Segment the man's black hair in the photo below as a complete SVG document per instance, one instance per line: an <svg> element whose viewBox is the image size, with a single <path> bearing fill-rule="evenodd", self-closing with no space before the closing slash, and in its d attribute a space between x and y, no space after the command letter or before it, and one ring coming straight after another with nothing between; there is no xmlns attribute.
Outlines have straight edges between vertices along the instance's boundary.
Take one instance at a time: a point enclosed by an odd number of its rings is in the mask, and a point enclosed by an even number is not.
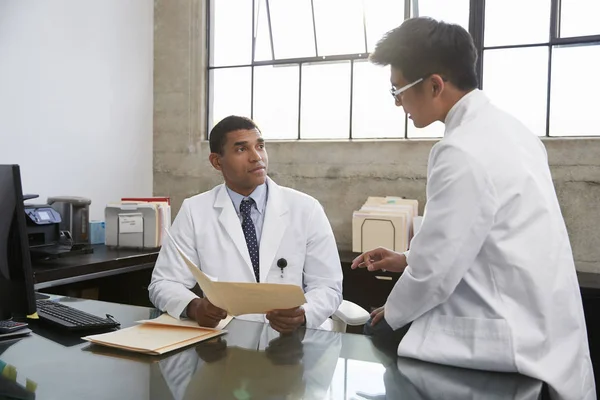
<svg viewBox="0 0 600 400"><path fill-rule="evenodd" d="M470 34L459 25L442 22L426 17L419 17L406 20L398 27L388 32L377 44L375 50L370 57L371 62L380 65L389 65L401 71L406 80L412 82L420 78L425 78L432 74L438 74L461 90L470 90L478 87L478 82L476 70L477 52Z"/></svg>
<svg viewBox="0 0 600 400"><path fill-rule="evenodd" d="M222 154L227 140L227 134L239 130L250 130L255 129L260 131L257 125L250 119L246 117L231 115L218 122L212 129L209 135L209 144L211 153L215 153Z"/></svg>

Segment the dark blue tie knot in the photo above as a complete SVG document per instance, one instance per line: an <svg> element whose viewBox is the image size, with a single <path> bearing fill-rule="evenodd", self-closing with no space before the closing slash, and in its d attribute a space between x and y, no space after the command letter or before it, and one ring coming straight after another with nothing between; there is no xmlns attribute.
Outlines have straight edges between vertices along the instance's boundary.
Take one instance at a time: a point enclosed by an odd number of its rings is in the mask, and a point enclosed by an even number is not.
<svg viewBox="0 0 600 400"><path fill-rule="evenodd" d="M250 217L251 213L252 205L254 204L254 200L251 198L247 198L243 199L240 205L240 211L241 215L245 218Z"/></svg>

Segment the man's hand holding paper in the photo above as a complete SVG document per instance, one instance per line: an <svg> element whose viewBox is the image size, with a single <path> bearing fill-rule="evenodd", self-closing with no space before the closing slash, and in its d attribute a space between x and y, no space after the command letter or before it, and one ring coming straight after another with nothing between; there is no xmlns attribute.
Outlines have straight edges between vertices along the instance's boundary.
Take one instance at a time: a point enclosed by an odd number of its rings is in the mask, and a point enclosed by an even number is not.
<svg viewBox="0 0 600 400"><path fill-rule="evenodd" d="M217 326L219 322L227 317L227 311L215 306L206 298L196 298L189 303L186 310L187 316L197 322L201 326L213 328Z"/></svg>
<svg viewBox="0 0 600 400"><path fill-rule="evenodd" d="M306 323L304 308L300 307L295 307L295 308L283 310L274 310L267 313L266 317L269 321L272 328L281 333L289 333L293 332L298 328Z"/></svg>

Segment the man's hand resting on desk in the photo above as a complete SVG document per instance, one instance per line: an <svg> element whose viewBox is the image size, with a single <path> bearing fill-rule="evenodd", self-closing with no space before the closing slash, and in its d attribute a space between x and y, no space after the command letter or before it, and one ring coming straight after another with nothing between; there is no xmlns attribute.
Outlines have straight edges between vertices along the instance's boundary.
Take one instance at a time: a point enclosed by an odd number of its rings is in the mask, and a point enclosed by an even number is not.
<svg viewBox="0 0 600 400"><path fill-rule="evenodd" d="M377 248L377 249L366 252L355 258L351 266L352 269L361 268L366 268L370 271L374 271L379 270L395 272L403 272L408 265L405 254L395 252L385 248Z"/></svg>
<svg viewBox="0 0 600 400"><path fill-rule="evenodd" d="M281 333L289 333L293 332L298 328L306 323L305 312L302 306L290 309L282 310L274 310L267 313L266 317L269 321L272 328Z"/></svg>
<svg viewBox="0 0 600 400"><path fill-rule="evenodd" d="M371 312L370 316L371 320L371 326L375 326L380 320L384 318L384 316L385 306L383 306L378 308Z"/></svg>
<svg viewBox="0 0 600 400"><path fill-rule="evenodd" d="M214 306L207 298L196 298L189 303L186 309L187 316L197 322L200 326L213 328L217 326L219 322L227 316L226 311Z"/></svg>

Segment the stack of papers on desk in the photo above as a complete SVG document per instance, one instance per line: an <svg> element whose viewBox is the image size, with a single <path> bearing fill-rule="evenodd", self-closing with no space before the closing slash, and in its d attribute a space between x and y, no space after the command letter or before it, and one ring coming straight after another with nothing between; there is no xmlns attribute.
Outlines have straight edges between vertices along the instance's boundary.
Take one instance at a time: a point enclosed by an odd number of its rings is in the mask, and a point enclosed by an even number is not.
<svg viewBox="0 0 600 400"><path fill-rule="evenodd" d="M163 232L171 227L171 211L169 198L126 198L120 202L108 204L105 209L106 233L106 246L113 246L135 248L159 248L164 242Z"/></svg>
<svg viewBox="0 0 600 400"><path fill-rule="evenodd" d="M228 312L229 315L237 316L247 314L263 314L276 309L288 309L300 306L307 302L302 288L296 285L287 284L232 282L218 282L214 281L201 271L186 255L167 231L169 237L190 271L194 276L204 294L212 304Z"/></svg>
<svg viewBox="0 0 600 400"><path fill-rule="evenodd" d="M407 251L413 235L413 222L418 214L418 200L406 199L398 197L388 196L386 197L369 197L360 210L353 212L353 252L360 252L370 251L378 247L384 247L399 252Z"/></svg>
<svg viewBox="0 0 600 400"><path fill-rule="evenodd" d="M164 241L163 232L171 227L171 214L170 197L161 197L139 198L131 197L133 198L121 198L121 204L144 204L149 203L156 207L158 214L157 224L155 225L157 240L157 247L161 245Z"/></svg>
<svg viewBox="0 0 600 400"><path fill-rule="evenodd" d="M154 355L159 355L227 333L223 329L231 320L231 316L224 320L215 328L206 328L198 326L196 322L188 320L178 320L168 315L164 314L157 319L138 321L142 324L113 332L83 337L82 339L101 345L112 347L124 350Z"/></svg>

